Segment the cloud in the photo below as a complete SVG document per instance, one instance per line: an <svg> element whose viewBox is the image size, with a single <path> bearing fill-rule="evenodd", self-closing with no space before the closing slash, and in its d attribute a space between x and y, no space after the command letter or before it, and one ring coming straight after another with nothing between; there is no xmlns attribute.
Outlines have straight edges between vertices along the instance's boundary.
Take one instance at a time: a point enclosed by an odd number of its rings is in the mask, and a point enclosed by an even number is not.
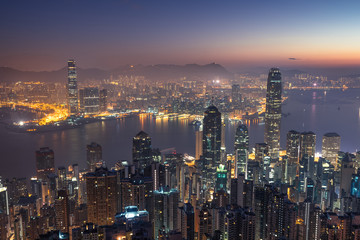
<svg viewBox="0 0 360 240"><path fill-rule="evenodd" d="M288 58L288 60L296 61L301 59L290 57L292 58Z"/></svg>

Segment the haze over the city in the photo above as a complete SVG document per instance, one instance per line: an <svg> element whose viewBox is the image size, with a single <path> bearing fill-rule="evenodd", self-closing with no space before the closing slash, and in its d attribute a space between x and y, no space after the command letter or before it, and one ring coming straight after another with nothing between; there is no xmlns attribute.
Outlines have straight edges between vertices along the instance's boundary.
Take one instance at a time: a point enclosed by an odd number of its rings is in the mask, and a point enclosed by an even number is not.
<svg viewBox="0 0 360 240"><path fill-rule="evenodd" d="M354 1L247 1L139 1L127 0L105 1L48 1L44 0L30 1L14 1L6 0L1 3L0 14L0 27L2 32L0 42L0 66L10 67L22 70L54 70L64 67L64 62L70 57L76 58L80 67L87 68L91 67L112 68L127 64L180 64L195 63L202 64L217 62L234 72L251 67L263 67L276 66L293 68L304 67L351 67L360 65L360 33L358 29L360 21L360 1Z"/></svg>
<svg viewBox="0 0 360 240"><path fill-rule="evenodd" d="M0 240L87 240L311 240L357 240L360 236L360 1L306 0L301 1L187 0L2 0L0 9Z"/></svg>

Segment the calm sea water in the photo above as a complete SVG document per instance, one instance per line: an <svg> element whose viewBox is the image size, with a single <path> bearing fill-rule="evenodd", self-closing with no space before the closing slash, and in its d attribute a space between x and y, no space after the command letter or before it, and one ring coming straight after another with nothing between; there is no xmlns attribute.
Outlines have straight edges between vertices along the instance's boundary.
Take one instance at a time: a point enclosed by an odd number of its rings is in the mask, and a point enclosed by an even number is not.
<svg viewBox="0 0 360 240"><path fill-rule="evenodd" d="M118 160L131 160L132 138L142 129L152 137L152 146L161 149L175 149L180 153L188 153L194 156L195 150L195 134L194 127L190 126L187 120L158 120L148 117L141 118L137 117L93 123L79 128L53 132L31 134L27 133L16 133L8 131L4 126L0 125L0 176L7 177L29 177L35 174L35 151L42 147L48 146L54 150L56 166L66 166L77 162L82 169L86 164L86 145L93 141L103 145L103 158L110 167ZM337 132L342 137L341 150L353 152L360 149L360 89L350 89L345 91L335 90L324 92L323 90L309 91L292 90L287 92L288 98L283 104L282 111L287 115L282 117L281 130L281 146L285 148L286 132L292 129L299 131L314 131L317 135L317 151L321 152L321 141L322 135L328 132ZM256 142L263 142L264 125L249 124L250 144L252 148ZM233 144L236 125L229 123L226 127L226 146L229 153L233 152Z"/></svg>

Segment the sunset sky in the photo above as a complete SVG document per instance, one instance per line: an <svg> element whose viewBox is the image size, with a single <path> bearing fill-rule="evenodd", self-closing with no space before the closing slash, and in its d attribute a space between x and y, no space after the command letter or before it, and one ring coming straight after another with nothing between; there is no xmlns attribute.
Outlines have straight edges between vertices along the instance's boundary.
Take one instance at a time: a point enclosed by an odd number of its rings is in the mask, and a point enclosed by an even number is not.
<svg viewBox="0 0 360 240"><path fill-rule="evenodd" d="M90 67L111 68L126 64L148 64L171 63L178 64L197 63L201 64L216 62L234 70L246 66L333 66L360 65L360 0L339 1L325 0L300 1L286 0L262 1L258 0L250 1L156 0L137 1L133 0L60 0L56 1L42 0L21 1L15 0L2 0L0 10L0 65L26 70L51 70L64 67L67 58L75 58L81 67Z"/></svg>

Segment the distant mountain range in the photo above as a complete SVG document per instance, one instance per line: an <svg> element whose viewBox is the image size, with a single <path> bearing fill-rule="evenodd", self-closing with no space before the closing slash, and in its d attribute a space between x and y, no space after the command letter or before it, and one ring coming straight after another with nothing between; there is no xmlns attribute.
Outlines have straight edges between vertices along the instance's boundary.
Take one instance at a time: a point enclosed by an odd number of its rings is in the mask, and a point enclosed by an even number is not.
<svg viewBox="0 0 360 240"><path fill-rule="evenodd" d="M163 64L155 65L137 65L133 66L129 65L110 70L104 70L96 68L83 69L78 67L77 72L79 81L84 80L99 80L109 78L112 74L114 78L120 75L139 75L144 76L148 79L162 81L173 80L177 80L184 77L189 80L206 80L216 78L229 78L234 75L219 64L212 63L205 65L192 64L182 65L167 65ZM38 72L17 70L12 68L4 67L0 67L0 82L34 81L49 82L67 82L67 68L63 68L55 71L44 71Z"/></svg>

